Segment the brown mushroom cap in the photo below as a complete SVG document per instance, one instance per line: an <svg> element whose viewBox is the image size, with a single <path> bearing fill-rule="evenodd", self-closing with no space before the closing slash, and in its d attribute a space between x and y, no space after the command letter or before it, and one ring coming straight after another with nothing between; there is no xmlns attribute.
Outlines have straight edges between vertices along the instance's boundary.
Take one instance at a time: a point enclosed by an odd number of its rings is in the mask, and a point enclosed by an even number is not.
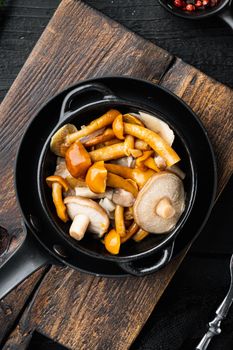
<svg viewBox="0 0 233 350"><path fill-rule="evenodd" d="M144 230L153 233L159 234L168 232L174 228L178 221L185 207L185 194L182 180L174 174L167 172L160 172L160 173L153 175L139 192L134 205L134 218L136 223Z"/></svg>
<svg viewBox="0 0 233 350"><path fill-rule="evenodd" d="M72 124L67 124L63 126L52 136L50 144L50 148L52 152L59 156L65 157L64 156L66 151L69 146L70 145L66 145L66 136L73 133L77 132L77 128Z"/></svg>
<svg viewBox="0 0 233 350"><path fill-rule="evenodd" d="M89 231L94 233L98 235L98 237L102 237L108 229L109 225L109 220L108 216L106 212L99 204L94 201L90 199L85 198L76 196L65 197L64 202L67 206L67 210L69 217L73 220L76 215L82 214L88 216L90 222L88 228Z"/></svg>

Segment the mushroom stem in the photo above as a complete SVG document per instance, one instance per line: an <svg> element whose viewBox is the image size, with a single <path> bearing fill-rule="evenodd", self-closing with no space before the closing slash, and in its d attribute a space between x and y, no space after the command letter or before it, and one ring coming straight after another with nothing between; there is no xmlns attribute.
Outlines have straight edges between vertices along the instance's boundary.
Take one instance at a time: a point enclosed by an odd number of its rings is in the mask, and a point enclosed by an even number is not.
<svg viewBox="0 0 233 350"><path fill-rule="evenodd" d="M175 210L171 204L170 200L166 197L160 200L156 207L156 214L161 217L165 219L168 219L174 216L175 214Z"/></svg>
<svg viewBox="0 0 233 350"><path fill-rule="evenodd" d="M52 196L54 204L56 208L56 211L58 216L62 221L67 222L68 220L68 216L66 211L66 207L63 202L62 193L62 185L60 184L61 183L56 182L52 183Z"/></svg>
<svg viewBox="0 0 233 350"><path fill-rule="evenodd" d="M71 237L77 240L81 240L83 238L88 226L90 222L90 220L88 216L83 214L79 214L75 216L71 226L70 227L69 233Z"/></svg>

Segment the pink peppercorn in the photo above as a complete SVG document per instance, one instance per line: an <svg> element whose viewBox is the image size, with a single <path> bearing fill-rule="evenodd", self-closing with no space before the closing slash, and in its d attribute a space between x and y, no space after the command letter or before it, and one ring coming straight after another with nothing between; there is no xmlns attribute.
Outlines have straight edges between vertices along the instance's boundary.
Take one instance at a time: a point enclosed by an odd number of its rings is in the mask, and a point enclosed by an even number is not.
<svg viewBox="0 0 233 350"><path fill-rule="evenodd" d="M197 7L201 7L202 6L202 2L199 0L197 2L196 0L195 6Z"/></svg>
<svg viewBox="0 0 233 350"><path fill-rule="evenodd" d="M191 12L192 11L196 10L195 9L195 6L191 4L187 4L189 5L186 5L186 10Z"/></svg>
<svg viewBox="0 0 233 350"><path fill-rule="evenodd" d="M182 7L183 5L183 4L182 0L174 0L174 5L177 7Z"/></svg>

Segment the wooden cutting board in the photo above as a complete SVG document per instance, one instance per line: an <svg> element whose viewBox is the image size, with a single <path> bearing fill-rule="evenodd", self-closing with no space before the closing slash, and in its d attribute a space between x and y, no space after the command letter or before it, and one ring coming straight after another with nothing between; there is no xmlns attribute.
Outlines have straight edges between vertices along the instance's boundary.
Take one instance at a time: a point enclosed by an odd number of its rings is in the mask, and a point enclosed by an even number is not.
<svg viewBox="0 0 233 350"><path fill-rule="evenodd" d="M0 175L1 193L0 203L1 225L7 228L11 235L20 234L20 213L16 203L13 181L13 163L20 139L27 125L44 102L67 86L87 78L108 75L127 75L145 79L165 86L186 101L201 119L207 129L215 150L218 166L218 196L223 189L232 173L233 165L233 92L227 87L215 81L199 71L133 33L79 1L71 0L63 0L32 52L0 107L1 157ZM53 267L39 270L7 296L0 304L0 347L4 349L25 349L34 331L42 333L70 349L118 349L127 350L139 333L180 264L189 248L165 268L157 273L143 278L130 277L118 280L90 276L65 267Z"/></svg>

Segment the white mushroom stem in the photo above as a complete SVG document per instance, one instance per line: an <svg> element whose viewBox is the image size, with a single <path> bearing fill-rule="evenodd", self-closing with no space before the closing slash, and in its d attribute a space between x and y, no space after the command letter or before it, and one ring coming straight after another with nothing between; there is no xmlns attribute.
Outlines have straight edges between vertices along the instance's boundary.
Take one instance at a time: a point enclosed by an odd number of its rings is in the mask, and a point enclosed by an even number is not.
<svg viewBox="0 0 233 350"><path fill-rule="evenodd" d="M84 236L90 221L89 217L83 214L79 214L75 216L69 231L70 236L77 240L81 240Z"/></svg>
<svg viewBox="0 0 233 350"><path fill-rule="evenodd" d="M98 237L102 237L109 227L109 219L107 214L105 210L97 203L94 200L86 198L75 196L69 196L64 199L64 203L67 208L67 212L72 221L78 216L81 215L87 216L89 219L88 231L94 233L98 235ZM79 222L76 218L75 223L79 224Z"/></svg>
<svg viewBox="0 0 233 350"><path fill-rule="evenodd" d="M164 198L160 200L156 208L156 214L161 217L165 219L168 219L174 216L175 214L175 210L172 205L170 200L168 198Z"/></svg>

